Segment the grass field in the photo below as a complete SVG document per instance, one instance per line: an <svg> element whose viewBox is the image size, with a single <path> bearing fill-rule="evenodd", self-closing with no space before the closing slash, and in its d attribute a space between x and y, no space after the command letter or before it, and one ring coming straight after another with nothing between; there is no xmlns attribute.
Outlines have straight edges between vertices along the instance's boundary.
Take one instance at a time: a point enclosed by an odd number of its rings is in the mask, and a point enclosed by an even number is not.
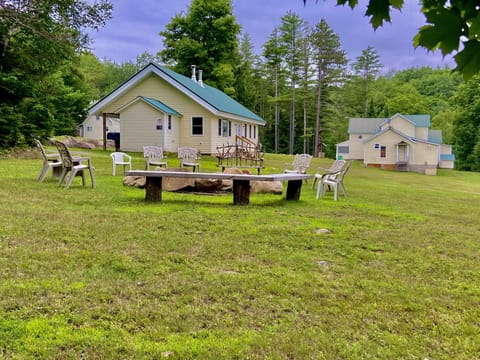
<svg viewBox="0 0 480 360"><path fill-rule="evenodd" d="M355 162L345 180L348 196L335 202L331 193L317 201L309 183L303 187L300 202L287 202L279 195L251 194L249 206L232 206L232 194L216 196L164 192L162 203L144 203L144 190L123 187L121 176L112 177L109 152L80 150L92 157L96 170L97 188L83 187L77 178L68 190L59 187L49 174L43 184L36 181L42 164L37 156L7 157L0 160L0 358L13 359L45 358L66 359L368 359L480 359L480 174L441 169L436 177L366 168ZM281 172L291 156L266 154L266 173ZM213 157L202 156L203 171L217 171ZM315 158L310 173L319 165L328 166L332 160ZM134 168L145 167L140 154L134 154ZM179 164L172 156L170 167Z"/></svg>

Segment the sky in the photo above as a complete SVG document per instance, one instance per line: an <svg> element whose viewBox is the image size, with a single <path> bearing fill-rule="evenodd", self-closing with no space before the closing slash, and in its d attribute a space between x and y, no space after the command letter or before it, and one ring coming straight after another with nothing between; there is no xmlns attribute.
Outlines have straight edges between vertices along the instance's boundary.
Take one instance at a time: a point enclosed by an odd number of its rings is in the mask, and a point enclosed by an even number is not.
<svg viewBox="0 0 480 360"><path fill-rule="evenodd" d="M374 46L384 67L384 72L401 70L413 67L429 66L435 68L448 66L452 69L455 65L451 56L443 57L440 52L428 52L422 48L414 48L413 39L419 28L425 24L425 19L416 0L407 0L402 11L394 10L392 14L392 21L374 31L368 18L364 16L367 0L360 0L358 6L353 10L346 6L336 6L336 0L307 0L305 7L302 0L232 0L234 15L243 32L248 33L254 45L254 52L261 55L263 43L266 43L275 26L280 26L282 17L290 10L312 25L317 24L323 18L338 36L349 60L353 61L369 46ZM98 31L90 33L92 39L91 50L99 59L106 59L120 64L127 61L135 62L138 55L147 52L155 54L163 48L162 38L159 34L170 21L172 17L182 12L187 12L191 0L110 0L114 7L112 18L106 26Z"/></svg>

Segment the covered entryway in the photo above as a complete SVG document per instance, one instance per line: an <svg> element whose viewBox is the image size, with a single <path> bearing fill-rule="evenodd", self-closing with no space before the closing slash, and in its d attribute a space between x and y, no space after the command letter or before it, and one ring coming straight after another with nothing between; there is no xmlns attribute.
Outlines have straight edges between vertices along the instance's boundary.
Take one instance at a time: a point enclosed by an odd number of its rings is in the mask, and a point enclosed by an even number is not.
<svg viewBox="0 0 480 360"><path fill-rule="evenodd" d="M402 141L397 144L396 145L396 170L401 171L408 171L409 151L409 146L406 142Z"/></svg>

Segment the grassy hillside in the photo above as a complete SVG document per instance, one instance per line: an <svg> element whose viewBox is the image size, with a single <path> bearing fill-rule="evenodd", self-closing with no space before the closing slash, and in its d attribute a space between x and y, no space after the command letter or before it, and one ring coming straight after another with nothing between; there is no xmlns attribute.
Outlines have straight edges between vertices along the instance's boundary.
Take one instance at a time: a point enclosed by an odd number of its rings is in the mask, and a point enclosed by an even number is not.
<svg viewBox="0 0 480 360"><path fill-rule="evenodd" d="M83 187L77 178L70 189L59 188L50 176L41 184L36 181L41 165L39 158L0 158L0 358L101 358L256 359L475 359L480 352L480 174L442 170L435 176L385 171L354 164L345 181L349 197L333 201L332 193L317 201L309 183L303 187L300 202L286 202L278 195L252 194L249 206L232 206L232 194L216 196L164 192L162 204L144 203L144 190L123 187L120 176L112 177L109 152L81 150L92 157L96 170L97 188ZM281 172L292 156L266 155L266 172ZM202 157L203 171L217 171L213 157ZM328 166L332 160L315 158L310 173L319 165ZM134 153L134 168L144 168L142 156ZM179 162L172 156L168 166L176 166Z"/></svg>

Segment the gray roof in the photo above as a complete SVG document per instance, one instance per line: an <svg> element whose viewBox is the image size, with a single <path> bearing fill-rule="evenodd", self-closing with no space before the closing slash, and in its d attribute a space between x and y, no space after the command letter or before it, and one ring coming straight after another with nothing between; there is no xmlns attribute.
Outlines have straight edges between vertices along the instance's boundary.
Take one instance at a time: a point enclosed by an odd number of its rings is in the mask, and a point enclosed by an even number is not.
<svg viewBox="0 0 480 360"><path fill-rule="evenodd" d="M349 128L348 130L349 134L374 134L378 132L380 125L384 122L389 122L394 116L399 115L412 122L415 126L420 127L430 127L430 115L410 115L396 114L389 118L349 118ZM437 134L434 136L438 136Z"/></svg>
<svg viewBox="0 0 480 360"><path fill-rule="evenodd" d="M386 118L349 118L349 124L348 133L353 134L374 134L379 131L379 127L382 122L386 120Z"/></svg>
<svg viewBox="0 0 480 360"><path fill-rule="evenodd" d="M439 144L442 144L443 142L442 132L441 130L437 130L429 129L428 134L428 141Z"/></svg>

